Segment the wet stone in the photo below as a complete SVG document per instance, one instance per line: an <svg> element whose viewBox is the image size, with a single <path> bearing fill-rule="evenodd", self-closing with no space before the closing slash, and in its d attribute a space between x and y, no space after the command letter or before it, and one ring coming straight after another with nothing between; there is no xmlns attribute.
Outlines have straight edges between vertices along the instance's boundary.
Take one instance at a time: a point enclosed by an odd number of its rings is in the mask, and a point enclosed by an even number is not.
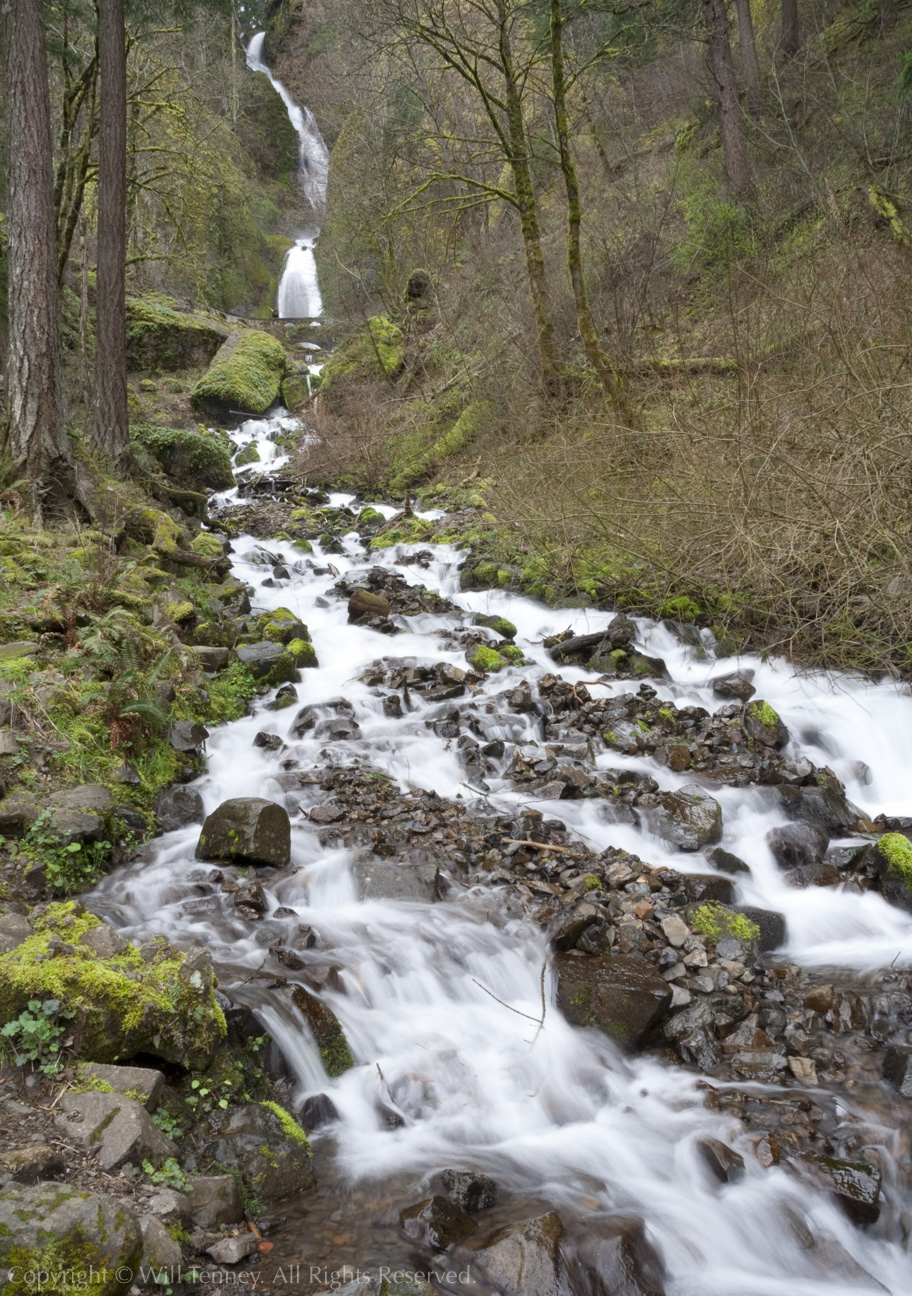
<svg viewBox="0 0 912 1296"><path fill-rule="evenodd" d="M743 1158L735 1151L719 1140L710 1137L699 1140L697 1147L704 1164L720 1183L727 1183L735 1181L743 1176L745 1164Z"/></svg>
<svg viewBox="0 0 912 1296"><path fill-rule="evenodd" d="M661 1021L671 1004L672 990L651 964L638 954L583 956L572 953L556 955L555 962L558 978L558 1005L572 1025L597 1027L618 1043L628 1048L635 1048L652 1027Z"/></svg>
<svg viewBox="0 0 912 1296"><path fill-rule="evenodd" d="M259 797L228 799L206 818L196 850L196 859L236 860L257 865L287 865L290 861L290 824L287 811L276 803Z"/></svg>
<svg viewBox="0 0 912 1296"><path fill-rule="evenodd" d="M400 1215L400 1225L408 1236L436 1251L444 1252L476 1230L476 1224L456 1201L440 1195L435 1195L403 1210Z"/></svg>
<svg viewBox="0 0 912 1296"><path fill-rule="evenodd" d="M446 1168L431 1179L431 1187L458 1203L461 1208L469 1214L490 1208L495 1204L497 1193L495 1182L484 1174Z"/></svg>
<svg viewBox="0 0 912 1296"><path fill-rule="evenodd" d="M568 1279L571 1296L664 1296L664 1266L658 1253L647 1237L643 1220L636 1218L613 1217L608 1219L593 1218L587 1221L585 1237L574 1245L566 1244L560 1248Z"/></svg>
<svg viewBox="0 0 912 1296"><path fill-rule="evenodd" d="M181 784L159 793L155 801L155 813L163 832L170 832L191 824L202 823L205 815L202 797L196 789Z"/></svg>

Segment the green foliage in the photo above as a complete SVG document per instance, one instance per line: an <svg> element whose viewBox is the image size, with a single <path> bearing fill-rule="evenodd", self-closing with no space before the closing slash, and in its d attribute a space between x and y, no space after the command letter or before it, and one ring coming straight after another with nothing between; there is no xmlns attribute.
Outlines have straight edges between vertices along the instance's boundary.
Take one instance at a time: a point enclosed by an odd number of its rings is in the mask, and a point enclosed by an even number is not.
<svg viewBox="0 0 912 1296"><path fill-rule="evenodd" d="M206 717L216 723L239 719L246 714L248 705L257 692L258 688L257 682L248 667L239 661L235 661L208 683L209 701Z"/></svg>
<svg viewBox="0 0 912 1296"><path fill-rule="evenodd" d="M750 257L757 251L749 212L734 198L720 197L715 179L688 159L680 168L683 193L678 205L685 224L685 234L671 254L679 269L686 272L696 267L707 269L722 268Z"/></svg>
<svg viewBox="0 0 912 1296"><path fill-rule="evenodd" d="M472 669L481 674L500 671L506 663L503 657L494 649L482 644L467 652L467 659Z"/></svg>
<svg viewBox="0 0 912 1296"><path fill-rule="evenodd" d="M341 378L355 378L380 372L385 378L392 379L398 375L404 365L404 345L402 330L386 316L375 316L368 319L366 324L354 338L337 346L323 368L320 385L324 391L334 382Z"/></svg>
<svg viewBox="0 0 912 1296"><path fill-rule="evenodd" d="M659 608L659 617L674 619L686 622L691 622L701 615L701 607L686 594L665 600Z"/></svg>
<svg viewBox="0 0 912 1296"><path fill-rule="evenodd" d="M139 423L131 424L130 433L132 441L150 452L167 476L191 490L223 490L235 485L230 455L225 438L202 428L192 431Z"/></svg>
<svg viewBox="0 0 912 1296"><path fill-rule="evenodd" d="M216 357L208 370L192 389L191 400L198 407L228 408L262 415L277 400L286 363L285 352L281 343L270 335L252 330L245 330L234 335Z"/></svg>
<svg viewBox="0 0 912 1296"><path fill-rule="evenodd" d="M52 811L44 810L20 839L7 839L0 835L0 846L4 847L10 859L21 862L27 868L37 865L42 865L49 886L56 892L69 895L93 885L106 873L111 847L109 840L83 844L74 842L65 845L57 832Z"/></svg>
<svg viewBox="0 0 912 1296"><path fill-rule="evenodd" d="M10 1041L15 1051L14 1061L18 1067L30 1063L46 1075L55 1074L60 1068L60 1061L68 1028L66 1024L76 1014L64 1007L59 999L32 999L18 1017L6 1023L0 1030L0 1036Z"/></svg>
<svg viewBox="0 0 912 1296"><path fill-rule="evenodd" d="M143 1160L142 1165L143 1172L151 1183L179 1191L186 1191L188 1184L187 1178L175 1158L169 1157L164 1160L160 1168L156 1169L148 1160Z"/></svg>
<svg viewBox="0 0 912 1296"><path fill-rule="evenodd" d="M689 922L691 927L715 943L728 938L736 939L745 945L758 944L761 934L759 926L744 915L735 913L717 901L710 901L698 907L690 916Z"/></svg>

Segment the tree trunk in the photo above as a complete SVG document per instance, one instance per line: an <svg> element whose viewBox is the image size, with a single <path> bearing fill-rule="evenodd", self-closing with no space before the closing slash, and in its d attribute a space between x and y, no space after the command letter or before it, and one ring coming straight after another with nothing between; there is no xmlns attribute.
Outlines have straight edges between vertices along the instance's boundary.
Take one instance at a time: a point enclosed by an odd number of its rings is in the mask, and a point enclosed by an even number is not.
<svg viewBox="0 0 912 1296"><path fill-rule="evenodd" d="M751 186L751 172L735 75L724 0L702 0L702 14L707 37L710 68L715 85L720 115L724 170L732 191L739 195L746 193Z"/></svg>
<svg viewBox="0 0 912 1296"><path fill-rule="evenodd" d="M7 134L9 337L7 382L10 450L14 460L30 478L32 514L40 524L43 506L51 495L68 495L72 481L72 460L64 420L61 378L52 155L47 58L41 0L6 0L0 7L0 26Z"/></svg>
<svg viewBox="0 0 912 1296"><path fill-rule="evenodd" d="M566 85L564 68L562 0L550 0L551 63L553 101L560 162L566 190L568 215L568 267L573 291L580 337L589 362L595 371L607 399L620 411L624 405L616 375L600 346L590 307L582 261L581 238L582 210L575 163L570 143L570 132L566 104Z"/></svg>
<svg viewBox="0 0 912 1296"><path fill-rule="evenodd" d="M791 59L797 54L800 43L799 22L797 0L781 0L781 35L779 47L782 54L786 59Z"/></svg>
<svg viewBox="0 0 912 1296"><path fill-rule="evenodd" d="M761 86L761 76L751 12L751 0L735 0L740 47L749 109L753 115L759 112L762 97Z"/></svg>
<svg viewBox="0 0 912 1296"><path fill-rule="evenodd" d="M504 76L507 125L510 148L508 160L513 178L525 254L527 271L535 319L542 380L547 391L555 395L560 389L560 359L554 335L534 189L528 158L528 146L522 112L521 94L515 73L505 13L499 3L500 21L499 57Z"/></svg>
<svg viewBox="0 0 912 1296"><path fill-rule="evenodd" d="M96 388L94 441L103 450L115 459L126 446L129 436L126 372L125 268L126 262L126 62L124 0L98 0L100 93L98 226L97 237Z"/></svg>

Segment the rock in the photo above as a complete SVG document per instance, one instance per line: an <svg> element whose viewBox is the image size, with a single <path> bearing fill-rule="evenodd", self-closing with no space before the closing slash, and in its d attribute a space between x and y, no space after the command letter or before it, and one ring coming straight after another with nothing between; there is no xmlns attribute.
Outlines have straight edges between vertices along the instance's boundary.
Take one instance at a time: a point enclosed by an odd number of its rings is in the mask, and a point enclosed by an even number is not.
<svg viewBox="0 0 912 1296"><path fill-rule="evenodd" d="M203 670L211 673L220 671L228 665L229 657L229 649L225 647L193 645L193 650L199 658Z"/></svg>
<svg viewBox="0 0 912 1296"><path fill-rule="evenodd" d="M564 952L575 947L585 931L594 924L604 920L604 913L599 906L587 901L582 901L569 912L561 914L552 936L552 946L558 952Z"/></svg>
<svg viewBox="0 0 912 1296"><path fill-rule="evenodd" d="M182 1259L181 1245L171 1237L162 1220L153 1215L147 1215L140 1220L143 1248L142 1264L145 1269L169 1271L180 1267Z"/></svg>
<svg viewBox="0 0 912 1296"><path fill-rule="evenodd" d="M342 807L334 805L325 804L312 807L308 814L309 819L313 822L319 824L329 824L336 823L347 817L347 811Z"/></svg>
<svg viewBox="0 0 912 1296"><path fill-rule="evenodd" d="M785 943L787 934L785 916L779 913L751 906L734 906L733 912L742 915L758 926L760 930L760 935L758 946L760 952L767 952L778 948Z"/></svg>
<svg viewBox="0 0 912 1296"><path fill-rule="evenodd" d="M277 803L260 798L234 798L223 803L205 820L195 854L197 859L234 860L259 865L286 866L290 861L290 823L287 811Z"/></svg>
<svg viewBox="0 0 912 1296"><path fill-rule="evenodd" d="M745 1165L743 1158L735 1151L719 1140L709 1137L698 1140L697 1148L705 1165L720 1183L727 1183L735 1181L743 1176Z"/></svg>
<svg viewBox="0 0 912 1296"><path fill-rule="evenodd" d="M48 1255L59 1258L61 1265L96 1275L90 1288L93 1296L125 1296L132 1284L132 1274L138 1270L142 1254L142 1234L136 1217L121 1199L78 1189L74 1185L43 1182L31 1187L12 1188L0 1194L0 1270L7 1271L14 1266L21 1272L46 1270ZM23 1294L39 1291L37 1286L19 1288ZM51 1285L41 1290L51 1293Z"/></svg>
<svg viewBox="0 0 912 1296"><path fill-rule="evenodd" d="M655 793L656 805L641 807L649 831L685 851L695 851L719 841L722 833L722 813L719 804L696 785L688 784L676 791Z"/></svg>
<svg viewBox="0 0 912 1296"><path fill-rule="evenodd" d="M809 1087L816 1087L818 1083L815 1063L812 1059L798 1056L789 1056L787 1060L789 1068L795 1078L801 1083Z"/></svg>
<svg viewBox="0 0 912 1296"><path fill-rule="evenodd" d="M558 1005L572 1025L597 1027L626 1048L635 1048L652 1027L660 1021L671 1005L672 991L653 966L638 954L588 957L569 953L557 955L554 962L558 977Z"/></svg>
<svg viewBox="0 0 912 1296"><path fill-rule="evenodd" d="M714 695L722 699L735 700L746 703L753 697L756 691L751 682L754 676L754 670L746 669L715 677L710 681Z"/></svg>
<svg viewBox="0 0 912 1296"><path fill-rule="evenodd" d="M237 658L250 670L256 680L265 688L275 687L286 682L294 683L299 681L298 670L293 653L285 646L268 640L253 644L239 644L235 650Z"/></svg>
<svg viewBox="0 0 912 1296"><path fill-rule="evenodd" d="M899 1092L903 1097L912 1098L912 1047L897 1045L892 1045L886 1051L883 1063L883 1075Z"/></svg>
<svg viewBox="0 0 912 1296"><path fill-rule="evenodd" d="M789 869L808 864L821 863L829 840L826 833L818 827L810 823L794 823L771 829L767 834L766 839L780 868Z"/></svg>
<svg viewBox="0 0 912 1296"><path fill-rule="evenodd" d="M154 807L156 816L163 832L170 832L192 824L201 824L205 817L204 804L200 793L194 788L184 785L176 785L159 793L155 800Z"/></svg>
<svg viewBox="0 0 912 1296"><path fill-rule="evenodd" d="M821 1187L829 1191L847 1216L856 1224L867 1225L876 1222L880 1213L881 1174L879 1169L866 1163L846 1161L822 1155L796 1157L795 1165Z"/></svg>
<svg viewBox="0 0 912 1296"><path fill-rule="evenodd" d="M363 588L358 588L351 594L348 604L348 612L349 620L353 622L366 618L388 618L390 614L390 602L386 596Z"/></svg>
<svg viewBox="0 0 912 1296"><path fill-rule="evenodd" d="M18 754L19 746L19 740L16 734L9 730L4 729L0 731L0 757L7 756L14 756Z"/></svg>
<svg viewBox="0 0 912 1296"><path fill-rule="evenodd" d="M673 915L661 921L662 931L672 946L679 949L691 934L687 925L678 915Z"/></svg>
<svg viewBox="0 0 912 1296"><path fill-rule="evenodd" d="M145 1207L148 1212L161 1220L165 1224L182 1224L190 1221L190 1197L185 1193L167 1188L159 1188L154 1195L146 1200Z"/></svg>
<svg viewBox="0 0 912 1296"><path fill-rule="evenodd" d="M18 947L32 934L32 925L25 916L11 912L0 916L0 956Z"/></svg>
<svg viewBox="0 0 912 1296"><path fill-rule="evenodd" d="M147 1111L152 1112L157 1108L160 1095L165 1083L163 1074L159 1071L149 1068L141 1067L108 1065L91 1062L77 1064L77 1075L79 1082L94 1081L108 1086L116 1093L129 1096L143 1106Z"/></svg>
<svg viewBox="0 0 912 1296"><path fill-rule="evenodd" d="M874 879L883 897L890 903L912 914L912 843L903 832L893 831L885 834L876 843L863 847L853 858L852 865L854 872L865 872Z"/></svg>
<svg viewBox="0 0 912 1296"><path fill-rule="evenodd" d="M63 1174L66 1169L64 1159L58 1151L43 1143L33 1143L7 1151L4 1156L4 1170L17 1182L23 1184L32 1184Z"/></svg>
<svg viewBox="0 0 912 1296"><path fill-rule="evenodd" d="M498 1232L484 1247L474 1251L474 1260L490 1283L506 1296L559 1296L561 1285L560 1245L563 1231L559 1217L554 1211L544 1215L508 1226Z"/></svg>
<svg viewBox="0 0 912 1296"><path fill-rule="evenodd" d="M431 1187L457 1202L466 1213L472 1214L491 1207L495 1204L497 1192L495 1182L484 1174L450 1169L446 1169L433 1176L431 1180Z"/></svg>
<svg viewBox="0 0 912 1296"><path fill-rule="evenodd" d="M785 746L789 739L788 731L775 710L769 703L758 699L750 702L745 712L743 723L744 732L756 742L768 747L781 748Z"/></svg>
<svg viewBox="0 0 912 1296"><path fill-rule="evenodd" d="M306 1130L311 1131L319 1128L338 1119L338 1112L332 1100L325 1094L320 1093L307 1098L301 1107L300 1118L302 1124Z"/></svg>
<svg viewBox="0 0 912 1296"><path fill-rule="evenodd" d="M127 326L127 362L129 370L177 371L190 368L200 368L208 364L228 335L228 330L216 320L208 317L174 309L162 298L127 297L126 302Z"/></svg>
<svg viewBox="0 0 912 1296"><path fill-rule="evenodd" d="M505 617L485 614L476 614L472 620L472 625L489 628L502 638L511 641L515 639L517 632L517 627Z"/></svg>
<svg viewBox="0 0 912 1296"><path fill-rule="evenodd" d="M310 703L301 708L295 717L290 732L292 737L300 738L316 729L326 712L350 720L353 731L359 728L353 719L354 709L346 698L339 696L316 703Z"/></svg>
<svg viewBox="0 0 912 1296"><path fill-rule="evenodd" d="M399 1222L407 1236L436 1251L444 1252L476 1230L476 1224L458 1203L442 1196L436 1195L404 1209L400 1214Z"/></svg>
<svg viewBox="0 0 912 1296"><path fill-rule="evenodd" d="M89 1092L83 1094L67 1095L65 1108L57 1120L69 1138L78 1139L92 1148L102 1169L110 1172L130 1163L139 1168L145 1159L157 1167L168 1158L176 1156L177 1148L158 1128L140 1103L117 1093Z"/></svg>
<svg viewBox="0 0 912 1296"><path fill-rule="evenodd" d="M170 736L171 746L176 750L182 752L198 752L209 736L208 730L200 723L189 721L178 721L171 725Z"/></svg>
<svg viewBox="0 0 912 1296"><path fill-rule="evenodd" d="M194 407L219 416L236 410L260 416L277 401L286 365L285 350L281 343L270 335L255 329L242 329L230 334L215 356L209 368L191 390L191 401Z"/></svg>
<svg viewBox="0 0 912 1296"><path fill-rule="evenodd" d="M719 870L730 875L736 875L740 873L751 873L748 865L738 857L719 846L709 852L707 858Z"/></svg>
<svg viewBox="0 0 912 1296"><path fill-rule="evenodd" d="M253 1103L231 1109L216 1130L204 1150L206 1157L228 1170L237 1170L250 1192L266 1203L276 1201L313 1187L315 1181L309 1145L303 1132L290 1117L282 1119L266 1105Z"/></svg>
<svg viewBox="0 0 912 1296"><path fill-rule="evenodd" d="M646 1236L643 1220L636 1218L615 1217L602 1219L596 1218L587 1219L585 1236L573 1246L565 1245L562 1250L571 1296L664 1296L664 1266L658 1254Z"/></svg>
<svg viewBox="0 0 912 1296"><path fill-rule="evenodd" d="M271 711L280 711L288 708L296 703L298 699L298 695L296 685L289 683L285 683L277 691L273 700L267 704L267 709Z"/></svg>
<svg viewBox="0 0 912 1296"><path fill-rule="evenodd" d="M36 655L39 651L39 644L29 641L15 641L0 645L0 661L9 661L23 657Z"/></svg>
<svg viewBox="0 0 912 1296"><path fill-rule="evenodd" d="M330 1078L336 1077L354 1065L353 1057L342 1027L332 1010L303 987L297 984L292 991L292 1001L305 1017L316 1042L325 1071Z"/></svg>
<svg viewBox="0 0 912 1296"><path fill-rule="evenodd" d="M81 936L79 944L91 950L102 959L110 959L125 952L131 943L106 923L101 923L91 928Z"/></svg>
<svg viewBox="0 0 912 1296"><path fill-rule="evenodd" d="M354 872L358 887L360 899L385 899L408 900L430 904L437 899L437 866L426 864L398 864L385 860L355 861Z"/></svg>
<svg viewBox="0 0 912 1296"><path fill-rule="evenodd" d="M196 1227L209 1231L220 1227L237 1223L243 1219L243 1207L236 1178L229 1174L206 1176L189 1176L189 1217Z"/></svg>
<svg viewBox="0 0 912 1296"><path fill-rule="evenodd" d="M221 1239L206 1249L206 1253L218 1264L235 1265L255 1252L257 1248L257 1239L251 1231L233 1236L229 1236Z"/></svg>

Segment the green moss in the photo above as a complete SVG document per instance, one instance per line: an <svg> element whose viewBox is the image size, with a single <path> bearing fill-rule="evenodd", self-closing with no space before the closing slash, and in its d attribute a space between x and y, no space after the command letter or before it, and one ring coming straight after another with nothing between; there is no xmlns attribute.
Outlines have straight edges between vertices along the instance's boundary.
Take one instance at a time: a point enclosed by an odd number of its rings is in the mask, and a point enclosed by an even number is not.
<svg viewBox="0 0 912 1296"><path fill-rule="evenodd" d="M693 622L701 613L701 608L689 597L684 595L664 600L659 609L659 617L674 619L686 622Z"/></svg>
<svg viewBox="0 0 912 1296"><path fill-rule="evenodd" d="M757 700L749 704L746 714L768 728L774 728L781 723L780 716L767 701Z"/></svg>
<svg viewBox="0 0 912 1296"><path fill-rule="evenodd" d="M232 336L217 354L208 371L195 385L191 393L191 401L196 407L240 410L254 414L263 414L277 400L285 365L285 351L280 342L269 334L250 330Z"/></svg>
<svg viewBox="0 0 912 1296"><path fill-rule="evenodd" d="M313 668L319 665L315 649L312 643L297 638L290 641L287 645L289 652L293 655L296 665L300 668Z"/></svg>
<svg viewBox="0 0 912 1296"><path fill-rule="evenodd" d="M292 640L304 638L309 643L309 634L305 626L302 635L300 619L287 608L280 608L276 610L261 614L257 619L257 626L261 640L288 645Z"/></svg>
<svg viewBox="0 0 912 1296"><path fill-rule="evenodd" d="M172 601L167 603L165 611L169 620L176 623L187 620L193 616L195 612L194 604L187 600L182 601Z"/></svg>
<svg viewBox="0 0 912 1296"><path fill-rule="evenodd" d="M761 934L759 926L742 914L735 913L717 901L710 901L694 910L689 919L690 927L715 942L728 938L735 939L746 945L758 944Z"/></svg>
<svg viewBox="0 0 912 1296"><path fill-rule="evenodd" d="M321 377L321 386L325 391L335 381L343 377L353 378L367 376L378 371L388 378L393 379L400 373L404 365L404 344L402 331L387 316L374 316L369 319L365 328L353 339L337 347L323 369Z"/></svg>
<svg viewBox="0 0 912 1296"><path fill-rule="evenodd" d="M194 431L164 427L140 422L131 424L130 433L132 443L143 448L151 454L168 477L191 491L226 490L235 484L229 452L225 437L201 427Z"/></svg>
<svg viewBox="0 0 912 1296"><path fill-rule="evenodd" d="M189 548L200 556L216 558L222 557L223 552L222 544L218 537L210 532L200 532L194 539Z"/></svg>
<svg viewBox="0 0 912 1296"><path fill-rule="evenodd" d="M239 661L234 661L207 684L209 702L205 718L218 723L237 719L246 714L248 704L259 690L259 684L247 666Z"/></svg>
<svg viewBox="0 0 912 1296"><path fill-rule="evenodd" d="M261 458L259 451L255 443L251 442L236 454L234 460L235 467L241 467L260 462Z"/></svg>
<svg viewBox="0 0 912 1296"><path fill-rule="evenodd" d="M876 847L879 852L887 862L889 874L903 883L908 890L912 891L912 844L902 833L892 832L884 835L878 841Z"/></svg>
<svg viewBox="0 0 912 1296"><path fill-rule="evenodd" d="M151 293L139 298L128 298L126 302L128 365L134 369L181 369L207 363L225 339L226 328L203 316L179 311L173 299L161 294Z"/></svg>
<svg viewBox="0 0 912 1296"><path fill-rule="evenodd" d="M505 617L495 615L479 614L474 617L473 624L491 629L502 638L512 640L517 635L517 627Z"/></svg>
<svg viewBox="0 0 912 1296"><path fill-rule="evenodd" d="M13 1021L32 999L58 999L76 1013L74 1031L78 1053L84 1060L111 1061L145 1052L190 1065L205 1066L219 1039L226 1033L225 1017L215 998L214 978L207 985L199 972L183 978L180 971L186 958L163 940L145 947L147 958L131 943L122 953L103 959L81 941L86 933L100 926L99 920L79 903L50 904L35 925L35 933L14 950L0 957L0 1022Z"/></svg>
<svg viewBox="0 0 912 1296"><path fill-rule="evenodd" d="M384 549L400 544L407 544L418 543L427 537L432 528L432 523L417 517L400 517L394 526L373 538L368 546L372 549Z"/></svg>
<svg viewBox="0 0 912 1296"><path fill-rule="evenodd" d="M293 1117L280 1105L272 1101L264 1101L259 1104L270 1111L279 1119L285 1136L291 1141L311 1152L311 1147L306 1133Z"/></svg>
<svg viewBox="0 0 912 1296"><path fill-rule="evenodd" d="M513 663L520 663L525 660L522 651L517 645L511 644L500 644L497 650L500 656L508 662Z"/></svg>
<svg viewBox="0 0 912 1296"><path fill-rule="evenodd" d="M498 671L504 667L505 663L504 659L495 649L483 645L479 645L467 651L466 658L473 670L483 674Z"/></svg>
<svg viewBox="0 0 912 1296"><path fill-rule="evenodd" d="M598 876L592 873L588 873L583 880L583 887L584 891L589 892L601 889L602 883Z"/></svg>

